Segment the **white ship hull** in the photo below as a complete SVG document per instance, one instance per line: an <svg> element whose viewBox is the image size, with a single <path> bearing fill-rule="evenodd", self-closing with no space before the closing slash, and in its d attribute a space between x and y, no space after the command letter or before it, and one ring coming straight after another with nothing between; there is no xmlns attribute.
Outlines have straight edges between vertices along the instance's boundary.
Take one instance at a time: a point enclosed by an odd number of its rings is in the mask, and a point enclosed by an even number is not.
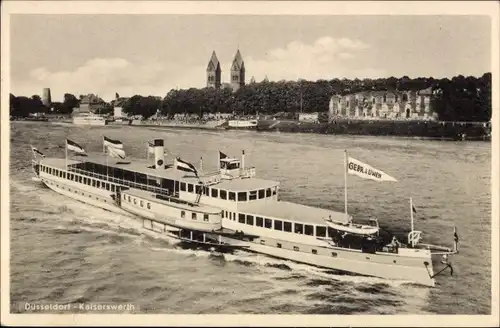
<svg viewBox="0 0 500 328"><path fill-rule="evenodd" d="M355 250L350 251L340 248L327 247L327 243L314 239L310 242L287 241L263 236L253 241L243 241L229 237L223 237L224 241L234 245L245 246L247 250L279 258L324 268L389 279L407 281L429 286L434 286L434 280L429 277L433 275L432 265L429 266L429 272L424 263L426 261L431 264L431 253L422 249L419 257L411 256L406 257L389 254L370 254ZM125 210L117 206L109 191L80 184L56 177L49 176L40 178L52 190L66 196L84 203L116 213L133 217L142 221L144 228L164 235L170 239L178 242L172 234L178 228L155 221L155 216L129 207ZM312 249L316 250L318 254L312 254ZM282 244L281 248L276 247L277 243ZM298 247L298 251L294 251L293 247ZM336 253L336 257L332 257L332 252ZM261 244L262 239L266 244Z"/></svg>
<svg viewBox="0 0 500 328"><path fill-rule="evenodd" d="M106 119L99 117L89 117L84 116L82 117L74 117L73 120L73 124L76 125L82 125L99 126L103 126L107 125L107 123Z"/></svg>
<svg viewBox="0 0 500 328"><path fill-rule="evenodd" d="M256 120L229 120L228 123L228 128L231 129L256 129L258 124L258 121Z"/></svg>

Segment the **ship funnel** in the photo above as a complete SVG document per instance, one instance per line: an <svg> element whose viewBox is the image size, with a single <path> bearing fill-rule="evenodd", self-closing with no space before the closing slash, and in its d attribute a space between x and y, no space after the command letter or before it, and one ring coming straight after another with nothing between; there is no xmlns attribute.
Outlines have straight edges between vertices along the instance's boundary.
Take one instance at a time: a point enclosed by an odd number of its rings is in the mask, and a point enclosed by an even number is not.
<svg viewBox="0 0 500 328"><path fill-rule="evenodd" d="M153 143L154 148L155 168L163 170L165 168L164 149L164 140L162 139L154 139L154 145Z"/></svg>

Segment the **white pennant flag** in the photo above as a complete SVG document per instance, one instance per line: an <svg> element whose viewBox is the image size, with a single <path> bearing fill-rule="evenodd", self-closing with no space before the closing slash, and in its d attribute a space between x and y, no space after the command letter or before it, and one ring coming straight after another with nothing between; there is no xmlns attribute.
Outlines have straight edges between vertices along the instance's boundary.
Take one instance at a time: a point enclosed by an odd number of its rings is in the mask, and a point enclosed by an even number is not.
<svg viewBox="0 0 500 328"><path fill-rule="evenodd" d="M368 179L381 182L389 181L396 182L397 180L380 170L376 169L369 165L362 162L351 157L348 157L347 166L347 170L348 174L355 175L361 178Z"/></svg>

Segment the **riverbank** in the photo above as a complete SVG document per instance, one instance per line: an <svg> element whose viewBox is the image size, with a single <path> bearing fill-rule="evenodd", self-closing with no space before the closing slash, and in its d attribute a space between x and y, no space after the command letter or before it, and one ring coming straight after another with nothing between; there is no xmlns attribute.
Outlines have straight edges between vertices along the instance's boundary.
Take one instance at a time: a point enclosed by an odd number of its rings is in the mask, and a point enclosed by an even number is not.
<svg viewBox="0 0 500 328"><path fill-rule="evenodd" d="M355 135L380 136L391 136L415 138L427 139L450 140L491 140L491 127L485 123L453 122L411 121L394 121L378 120L374 121L360 120L339 120L328 123L301 122L290 120L262 120L257 127L257 131L264 131L312 133L324 134Z"/></svg>

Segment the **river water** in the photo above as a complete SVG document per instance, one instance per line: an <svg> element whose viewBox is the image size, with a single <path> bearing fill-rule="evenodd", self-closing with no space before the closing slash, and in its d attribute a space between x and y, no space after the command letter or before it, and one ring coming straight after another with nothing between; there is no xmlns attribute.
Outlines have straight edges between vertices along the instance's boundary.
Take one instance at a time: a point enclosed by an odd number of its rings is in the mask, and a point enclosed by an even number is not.
<svg viewBox="0 0 500 328"><path fill-rule="evenodd" d="M135 127L87 127L61 126L48 123L12 123L11 128L10 186L11 290L11 312L18 312L18 302L131 302L137 305L139 313L192 314L404 314L489 314L491 293L491 143L426 141L384 138L305 134L261 133L249 131L209 131ZM327 270L242 252L218 258L205 251L176 248L153 233L142 229L138 221L89 206L60 195L31 181L31 144L49 156L64 157L64 139L68 138L84 146L87 151L102 151L102 135L123 141L127 155L146 158L146 141L155 138L163 138L168 153L198 165L199 158L203 155L206 170L215 169L219 149L230 156L239 156L243 148L246 153L246 166L255 166L259 177L281 181L281 199L344 211L343 151L347 148L351 156L382 170L398 179L398 183L379 183L348 176L348 211L355 217L377 217L383 228L391 230L403 238L409 227L409 196L416 207L415 228L424 231L424 242L452 245L454 223L460 237L460 253L452 257L454 275L437 276L437 288L428 288L406 283L375 278L335 274Z"/></svg>

